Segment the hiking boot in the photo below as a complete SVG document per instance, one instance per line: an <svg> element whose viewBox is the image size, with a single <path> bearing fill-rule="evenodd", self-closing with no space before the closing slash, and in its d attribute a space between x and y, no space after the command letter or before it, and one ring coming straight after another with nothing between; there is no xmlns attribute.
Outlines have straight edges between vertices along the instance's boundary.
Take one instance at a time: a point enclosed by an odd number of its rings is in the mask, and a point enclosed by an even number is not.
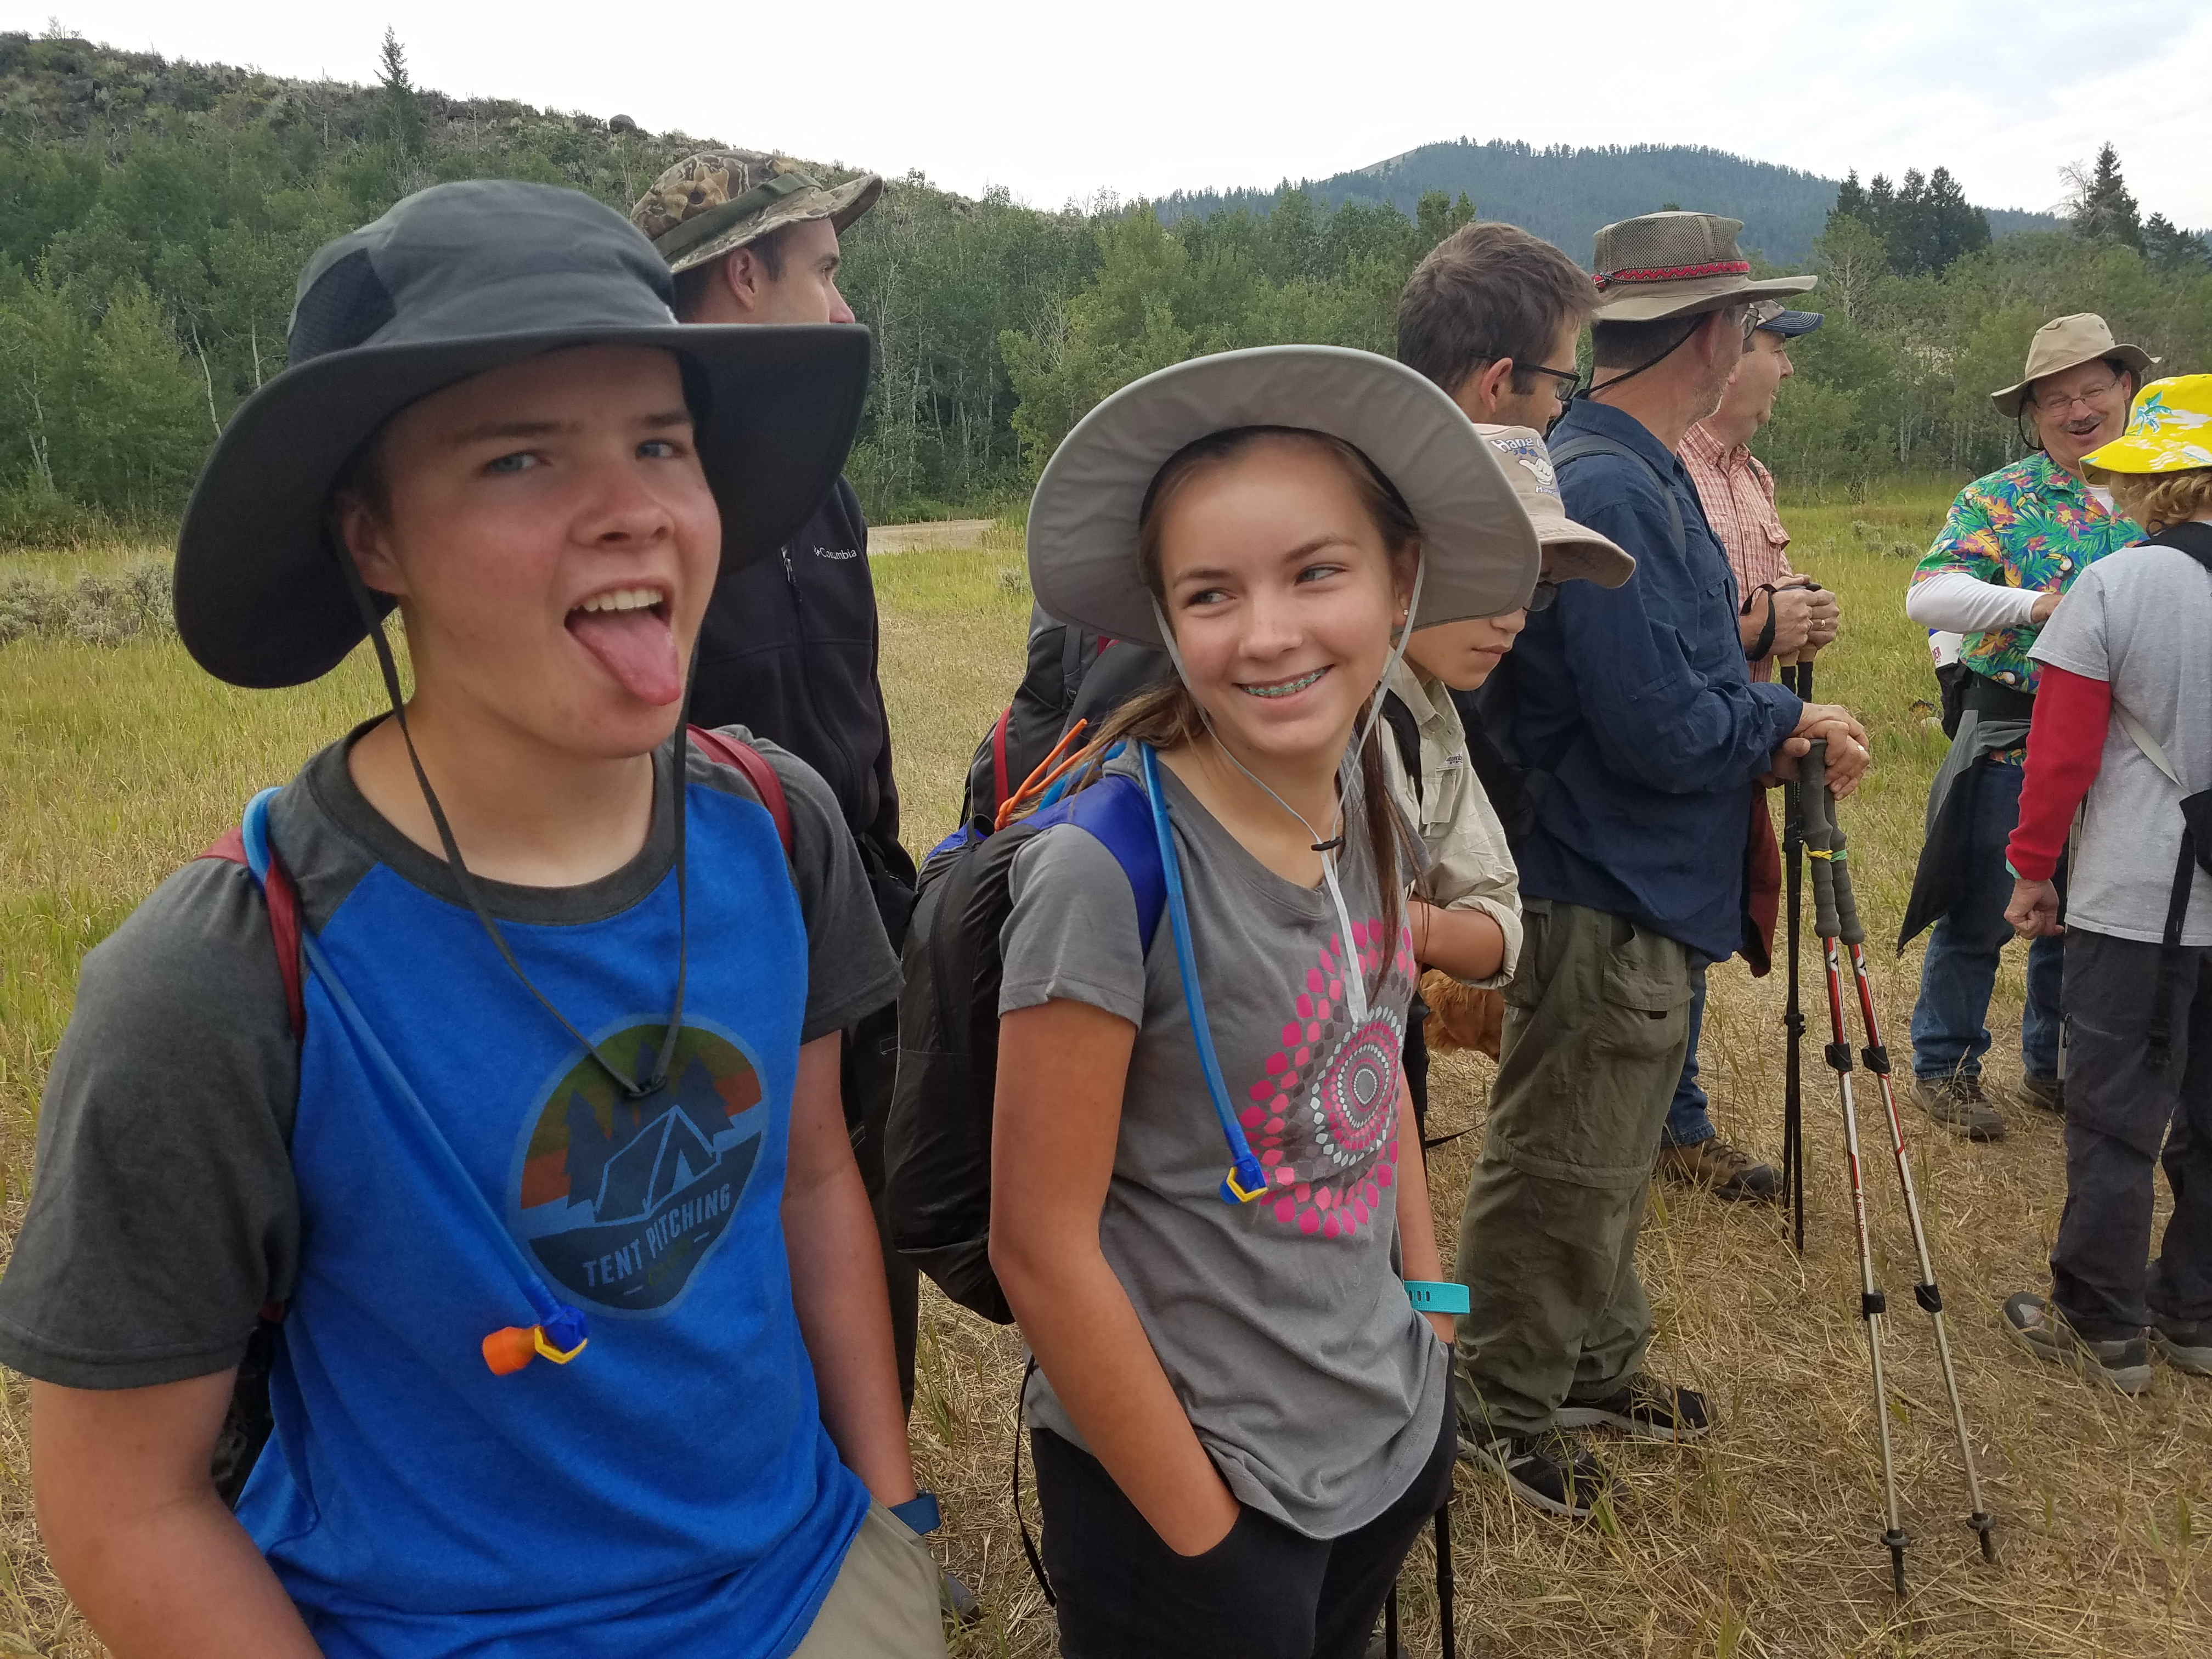
<svg viewBox="0 0 2212 1659"><path fill-rule="evenodd" d="M2212 1321L2181 1322L2154 1317L2148 1339L2154 1349L2177 1370L2196 1376L2212 1376Z"/></svg>
<svg viewBox="0 0 2212 1659"><path fill-rule="evenodd" d="M1914 1077L1912 1092L1914 1100L1935 1122L1970 1140L1986 1143L2004 1138L2004 1122L1984 1094L1978 1076L1963 1073L1932 1078Z"/></svg>
<svg viewBox="0 0 2212 1659"><path fill-rule="evenodd" d="M2039 1295L2024 1291L2008 1298L2002 1307L2005 1328L2026 1351L2047 1362L2065 1365L2094 1380L2101 1380L2125 1395L2138 1395L2150 1386L2152 1372L2149 1341L2145 1335L2098 1341L2082 1337Z"/></svg>
<svg viewBox="0 0 2212 1659"><path fill-rule="evenodd" d="M1606 1470L1580 1442L1555 1430L1532 1436L1503 1436L1482 1443L1463 1437L1458 1443L1462 1457L1498 1472L1513 1497L1555 1515L1578 1520L1589 1517L1598 1500L1609 1490L1610 1478Z"/></svg>
<svg viewBox="0 0 2212 1659"><path fill-rule="evenodd" d="M1690 1146L1662 1146L1657 1167L1668 1179L1707 1189L1717 1199L1731 1201L1779 1202L1780 1183L1775 1170L1715 1136Z"/></svg>
<svg viewBox="0 0 2212 1659"><path fill-rule="evenodd" d="M2029 1106L2062 1116L2064 1113L2064 1083L2060 1078L2024 1077L2014 1091L2015 1097Z"/></svg>
<svg viewBox="0 0 2212 1659"><path fill-rule="evenodd" d="M1715 1419L1705 1397L1696 1390L1672 1387L1640 1370L1613 1394L1595 1401L1565 1402L1554 1414L1554 1422L1562 1429L1607 1426L1620 1429L1636 1438L1676 1442L1700 1439L1711 1431Z"/></svg>

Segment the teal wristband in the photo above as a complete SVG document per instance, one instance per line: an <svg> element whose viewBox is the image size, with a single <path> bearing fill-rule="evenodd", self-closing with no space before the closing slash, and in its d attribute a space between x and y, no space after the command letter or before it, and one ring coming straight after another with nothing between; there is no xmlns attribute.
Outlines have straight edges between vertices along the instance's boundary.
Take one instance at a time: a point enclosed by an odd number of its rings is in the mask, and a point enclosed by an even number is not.
<svg viewBox="0 0 2212 1659"><path fill-rule="evenodd" d="M941 1515L937 1498L933 1492L921 1492L914 1498L898 1505L888 1506L890 1512L916 1534L925 1534L935 1531L941 1524Z"/></svg>
<svg viewBox="0 0 2212 1659"><path fill-rule="evenodd" d="M1422 1313L1442 1313L1449 1315L1464 1315L1470 1310L1469 1293L1467 1285L1455 1282L1406 1280L1405 1288L1413 1309Z"/></svg>

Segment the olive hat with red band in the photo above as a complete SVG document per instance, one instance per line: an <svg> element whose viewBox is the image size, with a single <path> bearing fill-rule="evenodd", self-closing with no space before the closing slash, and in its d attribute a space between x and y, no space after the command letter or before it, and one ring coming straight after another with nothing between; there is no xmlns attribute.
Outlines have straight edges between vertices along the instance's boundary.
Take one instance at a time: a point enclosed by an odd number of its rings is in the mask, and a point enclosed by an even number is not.
<svg viewBox="0 0 2212 1659"><path fill-rule="evenodd" d="M1659 321L1805 292L1817 285L1817 276L1800 276L1752 280L1750 262L1740 252L1735 239L1743 223L1732 218L1695 212L1668 211L1642 216L1602 228L1595 234L1594 281L1599 293L1596 323Z"/></svg>

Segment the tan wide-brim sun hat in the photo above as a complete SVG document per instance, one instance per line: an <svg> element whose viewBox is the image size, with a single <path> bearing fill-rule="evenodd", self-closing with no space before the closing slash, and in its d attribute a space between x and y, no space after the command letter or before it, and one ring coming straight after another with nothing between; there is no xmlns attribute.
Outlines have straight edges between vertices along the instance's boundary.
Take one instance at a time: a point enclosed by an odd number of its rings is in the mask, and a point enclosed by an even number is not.
<svg viewBox="0 0 2212 1659"><path fill-rule="evenodd" d="M1475 428L1508 463L1504 471L1516 488L1536 531L1543 556L1543 574L1549 580L1586 580L1607 589L1621 586L1634 574L1635 558L1601 534L1568 518L1547 446L1539 433L1527 427L1478 423Z"/></svg>
<svg viewBox="0 0 2212 1659"><path fill-rule="evenodd" d="M2112 358L2127 364L2139 384L2148 370L2160 361L2136 345L2117 342L2104 319L2094 313L2077 313L2057 318L2040 327L2032 339L2022 378L2018 383L1990 393L1990 400L1999 413L2009 419L2018 416L2037 380L2090 362Z"/></svg>
<svg viewBox="0 0 2212 1659"><path fill-rule="evenodd" d="M668 167L633 206L629 216L677 274L720 257L791 224L827 218L840 234L872 207L883 193L884 179L866 173L831 187L822 185L787 158L738 150L699 152Z"/></svg>
<svg viewBox="0 0 2212 1659"><path fill-rule="evenodd" d="M1595 234L1594 281L1600 296L1594 319L1598 323L1654 321L1698 314L1764 299L1777 299L1808 291L1819 283L1816 275L1751 280L1749 262L1739 249L1736 239L1743 222L1721 216L1672 210L1642 216L1601 228Z"/></svg>
<svg viewBox="0 0 2212 1659"><path fill-rule="evenodd" d="M1165 648L1152 597L1139 574L1138 546L1140 509L1162 465L1188 444L1217 432L1255 426L1298 428L1332 435L1356 447L1397 490L1419 527L1424 565L1413 629L1525 608L1540 570L1541 552L1535 529L1496 452L1443 390L1397 362L1364 352L1322 345L1277 345L1206 356L1160 370L1126 386L1094 408L1061 442L1045 468L1030 503L1026 557L1032 590L1040 608L1057 621L1158 649Z"/></svg>

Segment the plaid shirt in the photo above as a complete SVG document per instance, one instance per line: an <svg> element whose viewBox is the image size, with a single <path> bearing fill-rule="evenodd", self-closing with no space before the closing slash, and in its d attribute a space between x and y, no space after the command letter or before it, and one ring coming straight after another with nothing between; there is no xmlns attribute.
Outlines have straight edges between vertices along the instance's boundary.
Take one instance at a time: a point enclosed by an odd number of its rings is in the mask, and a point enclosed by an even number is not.
<svg viewBox="0 0 2212 1659"><path fill-rule="evenodd" d="M1984 582L2042 592L2064 592L2087 564L2140 539L2142 532L2130 520L2106 510L2076 475L2054 465L2039 451L1967 485L1956 497L1942 529L1912 574L1915 584L1939 573L1958 570ZM1975 672L2033 693L2038 682L2038 665L2028 657L2040 629L2027 625L1966 635L1959 659Z"/></svg>
<svg viewBox="0 0 2212 1659"><path fill-rule="evenodd" d="M1762 586L1775 584L1793 574L1785 552L1790 538L1776 513L1773 481L1768 470L1743 445L1728 449L1699 422L1687 429L1677 453L1695 486L1710 524L1723 548L1745 603ZM1774 668L1771 654L1750 665L1753 680L1771 680Z"/></svg>

